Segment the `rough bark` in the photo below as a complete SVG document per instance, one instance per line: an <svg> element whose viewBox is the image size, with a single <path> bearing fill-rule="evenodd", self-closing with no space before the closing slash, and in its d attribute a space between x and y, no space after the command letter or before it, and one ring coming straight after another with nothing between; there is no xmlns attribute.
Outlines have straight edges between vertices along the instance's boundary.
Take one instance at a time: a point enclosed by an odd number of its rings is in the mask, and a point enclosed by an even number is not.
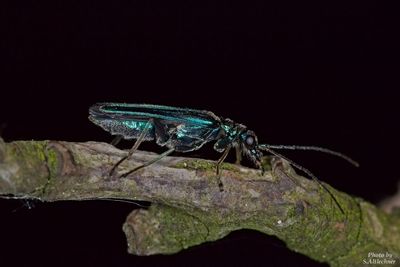
<svg viewBox="0 0 400 267"><path fill-rule="evenodd" d="M371 253L390 253L395 263L390 265L388 255L384 258L390 267L399 263L400 247L400 213L387 214L375 206L359 198L347 195L325 184L335 196L346 214L341 213L329 194L314 182L297 174L286 162L276 158L265 158L264 163L267 170L263 176L260 171L224 163L221 178L224 190L220 190L215 172L215 161L180 157L167 157L156 163L131 174L125 178L109 177L109 169L128 152L119 150L109 144L93 142L79 143L56 141L19 141L7 143L0 139L0 194L4 197L35 198L45 201L76 200L111 198L148 201L152 203L151 208L134 210L128 217L123 227L126 234L130 253L138 255L165 254L176 253L183 249L206 242L217 240L238 229L253 229L269 235L274 235L284 241L290 249L306 255L318 261L326 262L333 266L363 266L363 260L371 260ZM139 151L117 169L119 174L153 158L155 154Z"/></svg>

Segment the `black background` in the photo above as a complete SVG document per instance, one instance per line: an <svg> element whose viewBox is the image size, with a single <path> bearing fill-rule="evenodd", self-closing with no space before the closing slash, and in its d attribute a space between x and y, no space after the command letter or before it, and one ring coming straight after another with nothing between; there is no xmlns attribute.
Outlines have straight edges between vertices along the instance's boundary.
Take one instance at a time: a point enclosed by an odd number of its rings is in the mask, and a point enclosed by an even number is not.
<svg viewBox="0 0 400 267"><path fill-rule="evenodd" d="M360 161L361 167L356 169L341 160L317 153L299 151L285 153L299 163L309 168L321 179L341 190L376 203L396 191L400 128L398 120L397 48L394 8L377 2L365 1L361 3L329 4L282 1L264 2L201 1L197 3L161 1L25 1L21 4L2 2L0 11L1 37L0 123L5 141L24 140L111 141L111 137L86 119L89 105L104 101L159 104L210 110L216 114L244 124L256 132L261 143L318 145L341 151ZM30 210L20 201L1 200L0 204L1 230L0 261L18 266L41 266L60 263L90 266L215 266L220 265L245 266L323 266L302 255L289 251L281 241L252 231L237 231L221 241L196 247L171 256L136 257L127 254L121 226L132 205L105 201L50 203L36 203ZM209 147L191 155L215 159L220 156ZM147 143L143 148L159 152L163 149Z"/></svg>

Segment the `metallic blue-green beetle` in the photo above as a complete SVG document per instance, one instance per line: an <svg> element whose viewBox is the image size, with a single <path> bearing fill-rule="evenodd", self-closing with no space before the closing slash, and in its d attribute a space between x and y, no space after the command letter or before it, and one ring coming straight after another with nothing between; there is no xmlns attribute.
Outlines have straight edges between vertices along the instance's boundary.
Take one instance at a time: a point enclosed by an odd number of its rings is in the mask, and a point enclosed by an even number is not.
<svg viewBox="0 0 400 267"><path fill-rule="evenodd" d="M242 154L248 157L254 164L257 168L261 167L260 162L262 155L258 147L258 143L257 136L245 126L228 119L221 118L208 111L180 108L156 105L140 104L101 103L93 105L89 110L90 115L89 119L113 135L120 136L125 139L136 139L138 142L155 140L158 145L165 146L169 149L163 156L174 151L181 152L188 152L200 149L206 143L215 141L214 150L224 153L218 162L217 167L218 173L220 165L226 157L231 148L236 148Z"/></svg>
<svg viewBox="0 0 400 267"><path fill-rule="evenodd" d="M158 145L165 146L169 149L154 159L123 174L125 176L141 168L148 166L175 151L180 152L187 152L198 150L206 143L214 141L214 150L223 153L217 163L217 174L219 174L220 166L228 154L231 148L236 148L236 155L239 162L242 155L247 156L256 168L262 169L261 158L263 154L260 150L266 151L287 161L294 167L306 173L330 194L342 213L344 212L334 195L310 171L271 149L289 149L314 150L334 155L343 158L358 167L358 163L341 153L324 148L312 146L294 146L258 144L257 136L244 125L235 122L229 119L219 117L209 111L180 108L158 105L111 103L98 103L89 108L89 119L94 123L112 134L117 136L116 140L123 139L137 139L129 154L115 164L110 172L111 176L119 165L136 151L142 141L155 140ZM221 180L218 185L222 186Z"/></svg>

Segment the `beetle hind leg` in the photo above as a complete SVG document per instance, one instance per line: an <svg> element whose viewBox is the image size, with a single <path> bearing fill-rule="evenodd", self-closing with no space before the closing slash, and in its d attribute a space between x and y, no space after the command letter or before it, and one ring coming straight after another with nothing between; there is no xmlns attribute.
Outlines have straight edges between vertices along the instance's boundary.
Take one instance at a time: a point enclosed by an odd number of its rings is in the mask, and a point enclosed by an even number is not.
<svg viewBox="0 0 400 267"><path fill-rule="evenodd" d="M143 141L144 141L145 137L149 130L152 122L152 119L151 119L149 120L148 120L143 130L138 138L135 142L133 146L129 151L127 155L121 158L112 168L109 173L109 176L112 176L120 164L126 160L128 160L138 148ZM120 137L119 139L118 136L112 141L112 143L121 141L120 140Z"/></svg>

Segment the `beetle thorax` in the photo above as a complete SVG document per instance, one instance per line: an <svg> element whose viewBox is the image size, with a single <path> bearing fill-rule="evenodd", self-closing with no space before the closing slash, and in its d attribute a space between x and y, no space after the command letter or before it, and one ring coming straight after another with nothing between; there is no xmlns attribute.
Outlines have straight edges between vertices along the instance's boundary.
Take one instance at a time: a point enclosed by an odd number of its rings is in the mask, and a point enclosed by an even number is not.
<svg viewBox="0 0 400 267"><path fill-rule="evenodd" d="M220 152L224 150L229 146L237 146L239 141L240 134L246 130L246 126L236 123L229 119L223 119L221 125L221 135L219 140L215 143L214 148L216 150Z"/></svg>

